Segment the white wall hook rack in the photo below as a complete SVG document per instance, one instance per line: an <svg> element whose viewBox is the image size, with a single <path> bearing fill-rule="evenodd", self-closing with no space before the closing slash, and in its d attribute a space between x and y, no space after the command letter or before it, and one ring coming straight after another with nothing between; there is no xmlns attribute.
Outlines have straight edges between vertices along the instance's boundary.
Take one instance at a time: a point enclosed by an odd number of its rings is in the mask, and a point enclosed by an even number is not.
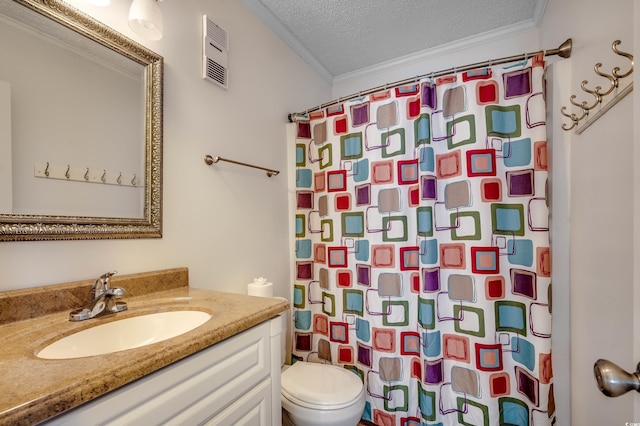
<svg viewBox="0 0 640 426"><path fill-rule="evenodd" d="M81 168L68 165L55 165L47 162L45 163L36 163L34 166L34 177L40 178L102 184L130 187L140 187L141 180L138 173L124 173L120 171L111 171L104 169L94 169L87 167Z"/></svg>

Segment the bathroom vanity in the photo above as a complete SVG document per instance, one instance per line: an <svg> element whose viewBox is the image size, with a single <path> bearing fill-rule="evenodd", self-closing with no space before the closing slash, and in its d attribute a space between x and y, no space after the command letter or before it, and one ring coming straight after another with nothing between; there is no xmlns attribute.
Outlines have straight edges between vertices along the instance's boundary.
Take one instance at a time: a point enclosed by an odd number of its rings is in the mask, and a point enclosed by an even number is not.
<svg viewBox="0 0 640 426"><path fill-rule="evenodd" d="M164 271L113 277L114 283L128 290L128 311L86 321L68 322L69 305L77 306L81 298L89 292L91 281L0 293L0 361L3 377L0 387L0 424L24 425L29 424L143 424L280 424L280 313L288 309L287 301L188 288L188 272L184 267ZM36 356L43 347L65 336L101 323L144 314L186 309L199 310L210 313L211 319L191 331L164 341L129 350L73 359L41 359ZM19 311L20 306L37 306L42 315Z"/></svg>

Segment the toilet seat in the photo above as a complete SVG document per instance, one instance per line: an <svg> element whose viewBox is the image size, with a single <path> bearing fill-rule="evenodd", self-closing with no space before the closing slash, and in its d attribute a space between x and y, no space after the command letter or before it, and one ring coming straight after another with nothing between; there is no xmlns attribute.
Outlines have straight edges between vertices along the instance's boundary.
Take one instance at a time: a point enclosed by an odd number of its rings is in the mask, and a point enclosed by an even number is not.
<svg viewBox="0 0 640 426"><path fill-rule="evenodd" d="M348 407L360 398L364 391L362 382L357 375L343 368L331 365L306 362L297 362L281 374L282 395L293 403L303 407L321 410L333 410Z"/></svg>

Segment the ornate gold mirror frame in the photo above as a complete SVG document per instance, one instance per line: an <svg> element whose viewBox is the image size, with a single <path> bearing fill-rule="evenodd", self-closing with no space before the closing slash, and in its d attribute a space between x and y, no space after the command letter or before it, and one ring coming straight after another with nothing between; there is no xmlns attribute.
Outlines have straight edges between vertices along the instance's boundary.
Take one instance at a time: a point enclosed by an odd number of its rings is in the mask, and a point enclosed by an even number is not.
<svg viewBox="0 0 640 426"><path fill-rule="evenodd" d="M10 1L23 6L83 36L144 67L144 177L140 182L144 187L144 211L141 218L127 218L10 214L0 214L0 241L95 239L160 238L162 234L162 149L163 127L163 57L155 53L60 0L1 0Z"/></svg>

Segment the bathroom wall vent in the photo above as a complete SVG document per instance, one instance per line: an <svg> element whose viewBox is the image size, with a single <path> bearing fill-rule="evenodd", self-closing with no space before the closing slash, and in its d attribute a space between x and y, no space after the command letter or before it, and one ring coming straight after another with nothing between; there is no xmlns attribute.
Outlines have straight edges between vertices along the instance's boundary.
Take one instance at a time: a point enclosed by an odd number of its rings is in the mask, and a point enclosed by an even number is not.
<svg viewBox="0 0 640 426"><path fill-rule="evenodd" d="M227 32L205 16L204 14L203 19L203 78L228 90L228 58L229 44Z"/></svg>

